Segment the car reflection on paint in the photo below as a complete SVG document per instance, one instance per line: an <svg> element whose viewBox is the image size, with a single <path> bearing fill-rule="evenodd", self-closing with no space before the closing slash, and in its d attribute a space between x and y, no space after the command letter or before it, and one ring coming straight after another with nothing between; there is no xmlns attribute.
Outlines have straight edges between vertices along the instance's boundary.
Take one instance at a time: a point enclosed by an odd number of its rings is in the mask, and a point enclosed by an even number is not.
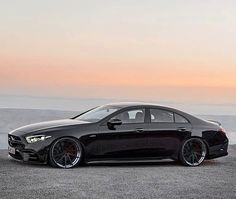
<svg viewBox="0 0 236 199"><path fill-rule="evenodd" d="M168 159L179 160L183 165L190 166L198 166L206 159L211 159L227 155L228 143L228 139L224 130L219 123L200 119L176 109L153 104L141 103L115 103L94 108L75 117L70 119L52 121L33 124L22 127L10 132L8 136L9 150L9 155L15 159L27 161L37 161L47 163L54 167L67 168L71 168L81 164L96 161L127 161Z"/></svg>

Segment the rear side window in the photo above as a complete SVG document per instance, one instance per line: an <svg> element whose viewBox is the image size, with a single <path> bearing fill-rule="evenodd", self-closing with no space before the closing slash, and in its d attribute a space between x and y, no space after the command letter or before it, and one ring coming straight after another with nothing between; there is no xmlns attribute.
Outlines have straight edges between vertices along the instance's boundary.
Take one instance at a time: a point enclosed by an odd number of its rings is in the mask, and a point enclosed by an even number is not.
<svg viewBox="0 0 236 199"><path fill-rule="evenodd" d="M187 119L180 115L176 113L174 113L175 121L177 123L189 123Z"/></svg>
<svg viewBox="0 0 236 199"><path fill-rule="evenodd" d="M160 109L150 109L151 118L151 122L156 123L162 123L164 122L169 123L173 123L174 121L174 116L173 112L168 111Z"/></svg>

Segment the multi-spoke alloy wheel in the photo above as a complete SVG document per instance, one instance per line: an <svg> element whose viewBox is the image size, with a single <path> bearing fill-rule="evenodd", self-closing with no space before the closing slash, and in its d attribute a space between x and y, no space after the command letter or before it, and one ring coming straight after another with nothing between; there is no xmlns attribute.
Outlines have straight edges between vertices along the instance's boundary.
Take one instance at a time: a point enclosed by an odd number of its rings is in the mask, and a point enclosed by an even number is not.
<svg viewBox="0 0 236 199"><path fill-rule="evenodd" d="M64 168L71 168L79 164L81 159L82 152L82 148L78 141L72 138L62 138L58 140L57 140L52 146L50 150L50 154L49 158L50 162L53 166Z"/></svg>
<svg viewBox="0 0 236 199"><path fill-rule="evenodd" d="M206 146L202 140L198 138L192 138L188 140L187 140L183 143L182 148L180 152L180 159L183 164L189 166L197 166L201 164L204 160L206 156L207 151Z"/></svg>

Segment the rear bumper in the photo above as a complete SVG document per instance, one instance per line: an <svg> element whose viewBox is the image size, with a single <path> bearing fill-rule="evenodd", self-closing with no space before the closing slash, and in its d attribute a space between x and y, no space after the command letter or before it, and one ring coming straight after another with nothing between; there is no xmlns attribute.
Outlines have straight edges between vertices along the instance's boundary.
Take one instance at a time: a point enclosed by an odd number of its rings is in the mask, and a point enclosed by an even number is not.
<svg viewBox="0 0 236 199"><path fill-rule="evenodd" d="M227 138L223 144L214 146L209 149L209 153L207 159L212 159L220 157L227 156L228 154L228 144L229 142Z"/></svg>

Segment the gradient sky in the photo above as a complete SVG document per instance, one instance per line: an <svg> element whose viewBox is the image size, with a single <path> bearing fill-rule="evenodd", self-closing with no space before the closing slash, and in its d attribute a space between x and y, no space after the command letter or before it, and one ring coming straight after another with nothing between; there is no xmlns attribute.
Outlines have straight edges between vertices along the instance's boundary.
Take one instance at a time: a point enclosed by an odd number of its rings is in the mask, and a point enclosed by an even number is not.
<svg viewBox="0 0 236 199"><path fill-rule="evenodd" d="M192 0L91 0L77 1L43 0L38 1L26 0L14 0L8 1L0 0L0 95L9 95L53 96L95 98L131 99L159 101L168 101L182 103L211 103L236 104L236 0L204 0L200 1Z"/></svg>

